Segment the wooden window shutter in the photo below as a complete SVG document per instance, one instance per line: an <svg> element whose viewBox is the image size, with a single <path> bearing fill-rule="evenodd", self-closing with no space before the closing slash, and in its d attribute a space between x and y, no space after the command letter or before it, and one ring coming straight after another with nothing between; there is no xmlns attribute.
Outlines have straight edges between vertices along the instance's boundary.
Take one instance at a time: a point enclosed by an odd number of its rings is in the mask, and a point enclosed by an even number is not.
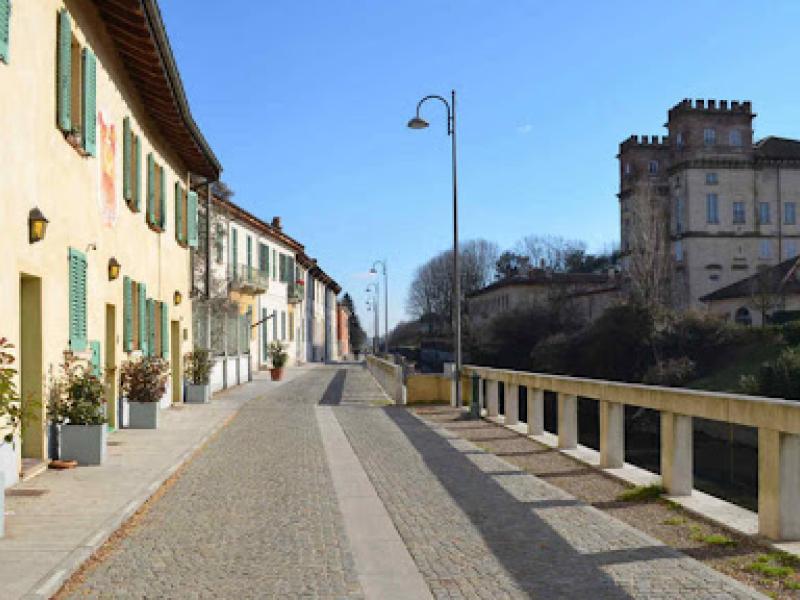
<svg viewBox="0 0 800 600"><path fill-rule="evenodd" d="M146 301L147 319L148 325L147 331L148 345L148 349L146 353L147 356L155 356L157 351L156 340L156 328L158 327L158 323L156 323L155 304L153 300L148 298Z"/></svg>
<svg viewBox="0 0 800 600"><path fill-rule="evenodd" d="M156 197L156 166L152 153L148 153L147 158L147 167L148 171L147 186L147 200L146 219L148 224L155 225L154 217Z"/></svg>
<svg viewBox="0 0 800 600"><path fill-rule="evenodd" d="M246 241L246 261L248 272L248 277L252 268L252 236L248 235Z"/></svg>
<svg viewBox="0 0 800 600"><path fill-rule="evenodd" d="M187 212L186 216L187 222L187 242L190 247L195 248L198 246L198 197L197 193L193 191L188 191L187 208Z"/></svg>
<svg viewBox="0 0 800 600"><path fill-rule="evenodd" d="M138 284L139 294L139 299L138 303L139 315L139 345L140 349L144 355L148 355L149 340L147 322L147 310L146 289L146 285L142 283Z"/></svg>
<svg viewBox="0 0 800 600"><path fill-rule="evenodd" d="M131 170L132 142L132 135L130 123L130 117L123 118L123 197L126 202L130 204L132 199L132 174Z"/></svg>
<svg viewBox="0 0 800 600"><path fill-rule="evenodd" d="M7 63L9 62L9 56L10 38L9 34L10 28L10 10L11 12L10 0L0 0L0 59Z"/></svg>
<svg viewBox="0 0 800 600"><path fill-rule="evenodd" d="M123 347L124 351L129 352L133 349L133 297L132 282L130 278L126 276L123 279L123 288L124 292L123 303Z"/></svg>
<svg viewBox="0 0 800 600"><path fill-rule="evenodd" d="M183 195L180 184L177 180L174 185L175 216L175 239L181 244L185 243L185 239L182 239L183 219Z"/></svg>
<svg viewBox="0 0 800 600"><path fill-rule="evenodd" d="M96 156L96 57L89 49L84 48L82 52L83 86L83 113L82 117L83 125L83 149L91 156Z"/></svg>
<svg viewBox="0 0 800 600"><path fill-rule="evenodd" d="M159 166L160 176L160 193L159 204L160 211L158 224L161 229L165 231L166 225L166 180L165 171L163 166Z"/></svg>
<svg viewBox="0 0 800 600"><path fill-rule="evenodd" d="M136 212L141 211L141 181L142 177L141 168L141 144L139 136L133 136L134 156L134 165L133 174L134 178L133 193L133 207Z"/></svg>
<svg viewBox="0 0 800 600"><path fill-rule="evenodd" d="M166 302L162 302L160 311L161 321L160 325L161 329L161 354L162 358L169 358L169 323L168 306Z"/></svg>
<svg viewBox="0 0 800 600"><path fill-rule="evenodd" d="M82 351L86 349L87 339L86 275L87 267L85 254L70 247L68 256L69 264L69 346L72 351Z"/></svg>
<svg viewBox="0 0 800 600"><path fill-rule="evenodd" d="M267 263L268 249L266 245L259 243L258 266L259 271L264 272L268 272Z"/></svg>
<svg viewBox="0 0 800 600"><path fill-rule="evenodd" d="M102 375L101 356L101 345L99 341L90 341L89 345L91 352L91 366L92 374L99 379Z"/></svg>
<svg viewBox="0 0 800 600"><path fill-rule="evenodd" d="M232 239L231 248L231 260L234 278L238 273L238 266L237 262L238 258L238 234L236 229L232 229L231 232Z"/></svg>
<svg viewBox="0 0 800 600"><path fill-rule="evenodd" d="M59 11L57 73L57 119L59 128L66 133L70 133L72 128L71 111L71 92L72 46L71 19L65 8Z"/></svg>

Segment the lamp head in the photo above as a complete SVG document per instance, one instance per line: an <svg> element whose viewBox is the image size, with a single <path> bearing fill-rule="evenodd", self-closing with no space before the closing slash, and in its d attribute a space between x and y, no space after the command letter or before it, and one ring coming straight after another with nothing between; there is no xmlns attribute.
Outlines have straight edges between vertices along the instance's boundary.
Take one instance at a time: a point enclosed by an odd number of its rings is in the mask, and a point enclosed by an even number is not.
<svg viewBox="0 0 800 600"><path fill-rule="evenodd" d="M429 123L417 115L413 118L408 121L408 127L412 129L424 129L428 127Z"/></svg>
<svg viewBox="0 0 800 600"><path fill-rule="evenodd" d="M370 275L371 274L377 274L377 271L374 266L369 270Z"/></svg>

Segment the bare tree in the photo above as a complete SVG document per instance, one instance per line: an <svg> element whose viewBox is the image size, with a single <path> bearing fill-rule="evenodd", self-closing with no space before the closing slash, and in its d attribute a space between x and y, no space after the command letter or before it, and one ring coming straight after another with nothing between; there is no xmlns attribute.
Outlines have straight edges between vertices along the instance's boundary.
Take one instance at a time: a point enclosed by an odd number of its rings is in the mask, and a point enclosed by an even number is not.
<svg viewBox="0 0 800 600"><path fill-rule="evenodd" d="M655 195L636 204L631 210L630 236L631 242L627 259L627 270L630 277L631 293L632 299L646 307L657 311L668 304L673 263L670 252L669 229L669 222L666 204L662 198Z"/></svg>
<svg viewBox="0 0 800 600"><path fill-rule="evenodd" d="M756 274L751 281L751 301L761 314L761 322L763 327L767 322L768 317L772 311L781 306L781 294L782 282L776 272L768 266L761 266Z"/></svg>
<svg viewBox="0 0 800 600"><path fill-rule="evenodd" d="M570 256L576 253L584 254L586 250L586 244L578 240L569 240L559 236L550 236L530 235L520 240L516 245L515 252L527 258L532 267L537 268L542 266L557 271L565 271L567 267L567 261Z"/></svg>

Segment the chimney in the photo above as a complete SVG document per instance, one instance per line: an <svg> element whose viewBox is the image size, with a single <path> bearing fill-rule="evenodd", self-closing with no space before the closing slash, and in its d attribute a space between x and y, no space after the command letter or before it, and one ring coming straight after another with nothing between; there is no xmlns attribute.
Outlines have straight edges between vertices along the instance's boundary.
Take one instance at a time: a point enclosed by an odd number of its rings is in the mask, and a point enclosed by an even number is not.
<svg viewBox="0 0 800 600"><path fill-rule="evenodd" d="M281 231L282 227L281 226L281 219L279 216L275 216L274 218L273 216L272 222L271 224L273 228L278 229L276 230Z"/></svg>

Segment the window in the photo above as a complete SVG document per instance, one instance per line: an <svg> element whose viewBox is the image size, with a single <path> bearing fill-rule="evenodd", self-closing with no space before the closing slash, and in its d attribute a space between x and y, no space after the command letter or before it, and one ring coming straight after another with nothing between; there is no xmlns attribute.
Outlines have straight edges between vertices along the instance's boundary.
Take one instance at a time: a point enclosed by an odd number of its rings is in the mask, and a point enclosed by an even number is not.
<svg viewBox="0 0 800 600"><path fill-rule="evenodd" d="M759 202L759 224L766 224L770 223L770 206L768 202Z"/></svg>
<svg viewBox="0 0 800 600"><path fill-rule="evenodd" d="M648 170L650 174L657 174L659 169L659 164L658 160L650 160L648 166Z"/></svg>
<svg viewBox="0 0 800 600"><path fill-rule="evenodd" d="M272 278L273 280L277 280L277 265L276 267L277 259L277 253L275 249L272 249Z"/></svg>
<svg viewBox="0 0 800 600"><path fill-rule="evenodd" d="M152 153L148 153L148 165L147 198L147 223L154 230L160 232L164 230L166 222L166 180L164 168L156 162Z"/></svg>
<svg viewBox="0 0 800 600"><path fill-rule="evenodd" d="M125 117L123 121L123 198L132 211L137 212L141 210L141 144L139 136L134 133L131 126L131 121L130 117Z"/></svg>
<svg viewBox="0 0 800 600"><path fill-rule="evenodd" d="M289 322L288 326L289 330L289 341L294 341L294 313L290 312L288 316Z"/></svg>
<svg viewBox="0 0 800 600"><path fill-rule="evenodd" d="M96 58L89 48L82 48L72 32L71 17L66 9L62 9L59 14L57 49L57 124L70 143L85 155L96 156Z"/></svg>
<svg viewBox="0 0 800 600"><path fill-rule="evenodd" d="M268 315L266 308L262 308L262 321L261 325L262 333L262 360L266 361L268 357L268 329L267 325L268 321L267 319Z"/></svg>
<svg viewBox="0 0 800 600"><path fill-rule="evenodd" d="M682 233L684 229L683 206L683 199L679 197L680 198L676 198L676 206L675 210L676 216L676 233Z"/></svg>
<svg viewBox="0 0 800 600"><path fill-rule="evenodd" d="M225 228L221 223L217 223L216 226L215 242L216 256L216 262L221 264L224 260L224 250Z"/></svg>
<svg viewBox="0 0 800 600"><path fill-rule="evenodd" d="M733 224L743 224L746 222L745 207L744 202L737 201L733 203Z"/></svg>
<svg viewBox="0 0 800 600"><path fill-rule="evenodd" d="M771 256L771 240L761 240L759 246L759 258L764 259L769 259Z"/></svg>
<svg viewBox="0 0 800 600"><path fill-rule="evenodd" d="M684 258L683 249L681 240L674 241L674 251L675 261L682 262Z"/></svg>
<svg viewBox="0 0 800 600"><path fill-rule="evenodd" d="M792 240L787 240L785 243L785 258L792 258L797 256L797 245L796 241Z"/></svg>
<svg viewBox="0 0 800 600"><path fill-rule="evenodd" d="M269 247L262 243L259 244L258 267L259 271L268 275L269 273Z"/></svg>
<svg viewBox="0 0 800 600"><path fill-rule="evenodd" d="M717 194L707 194L706 202L707 208L707 223L711 224L715 224L719 223L718 210L718 198Z"/></svg>
<svg viewBox="0 0 800 600"><path fill-rule="evenodd" d="M742 147L742 135L740 129L734 129L729 132L729 142L731 146L736 147Z"/></svg>
<svg viewBox="0 0 800 600"><path fill-rule="evenodd" d="M717 173L713 172L714 173L706 173L705 178L706 185L717 185L718 183L718 177Z"/></svg>
<svg viewBox="0 0 800 600"><path fill-rule="evenodd" d="M147 345L145 332L147 320L145 312L146 306L146 285L133 281L128 277L124 277L123 282L124 291L123 306L123 349L127 352L146 349Z"/></svg>
<svg viewBox="0 0 800 600"><path fill-rule="evenodd" d="M286 340L286 313L285 311L281 311L281 341Z"/></svg>
<svg viewBox="0 0 800 600"><path fill-rule="evenodd" d="M625 163L624 164L624 174L626 175L630 175L632 172L632 167L630 163L631 162L627 162Z"/></svg>
<svg viewBox="0 0 800 600"><path fill-rule="evenodd" d="M713 128L704 128L704 144L707 146L711 146L716 144L716 130Z"/></svg>
<svg viewBox="0 0 800 600"><path fill-rule="evenodd" d="M248 278L251 276L252 268L252 236L248 234L246 240L246 262L248 274Z"/></svg>
<svg viewBox="0 0 800 600"><path fill-rule="evenodd" d="M279 340L278 339L278 327L277 310L273 310L272 316L273 334L273 341Z"/></svg>
<svg viewBox="0 0 800 600"><path fill-rule="evenodd" d="M678 148L682 148L684 145L684 137L682 132L678 132L676 135L676 143L678 147Z"/></svg>
<svg viewBox="0 0 800 600"><path fill-rule="evenodd" d="M9 37L10 15L11 8L10 5L10 0L0 0L0 61L7 63L9 62Z"/></svg>
<svg viewBox="0 0 800 600"><path fill-rule="evenodd" d="M236 228L231 228L230 234L231 238L231 250L230 261L232 268L233 278L237 277L238 271L238 232Z"/></svg>
<svg viewBox="0 0 800 600"><path fill-rule="evenodd" d="M786 202L784 205L784 224L790 225L794 225L796 222L796 202Z"/></svg>
<svg viewBox="0 0 800 600"><path fill-rule="evenodd" d="M85 254L70 247L68 256L69 272L69 346L72 351L84 351L87 346L87 263Z"/></svg>
<svg viewBox="0 0 800 600"><path fill-rule="evenodd" d="M187 246L189 239L189 195L186 190L180 184L177 180L174 187L175 211L175 238L178 243L183 246Z"/></svg>

